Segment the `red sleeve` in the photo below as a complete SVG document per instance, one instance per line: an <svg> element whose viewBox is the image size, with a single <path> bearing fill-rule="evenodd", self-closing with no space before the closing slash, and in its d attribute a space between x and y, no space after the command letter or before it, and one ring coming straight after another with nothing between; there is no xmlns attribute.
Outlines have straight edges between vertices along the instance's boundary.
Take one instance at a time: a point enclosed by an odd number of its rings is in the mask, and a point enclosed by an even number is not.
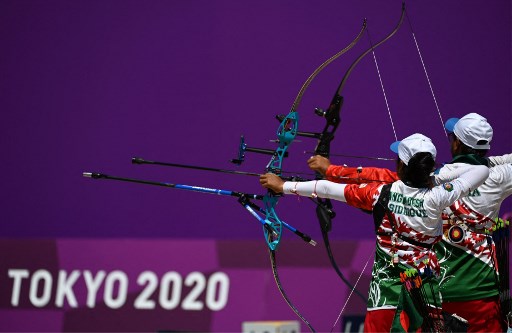
<svg viewBox="0 0 512 333"><path fill-rule="evenodd" d="M330 165L327 170L326 175L328 180L339 183L352 184L359 184L372 182L381 183L391 183L396 181L399 179L396 172L384 168L366 167L362 167L358 168L343 166Z"/></svg>
<svg viewBox="0 0 512 333"><path fill-rule="evenodd" d="M368 211L372 211L374 205L377 201L380 194L380 190L383 185L382 183L374 183L370 184L347 184L344 190L344 194L347 204L354 207L363 209Z"/></svg>

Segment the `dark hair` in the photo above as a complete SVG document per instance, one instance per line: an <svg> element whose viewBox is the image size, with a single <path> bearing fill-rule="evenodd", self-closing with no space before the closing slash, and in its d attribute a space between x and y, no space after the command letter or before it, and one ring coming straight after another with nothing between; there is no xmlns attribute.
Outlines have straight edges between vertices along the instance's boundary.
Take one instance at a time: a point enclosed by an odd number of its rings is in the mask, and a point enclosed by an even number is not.
<svg viewBox="0 0 512 333"><path fill-rule="evenodd" d="M468 146L461 141L461 154L464 155L473 154L477 155L481 157L485 157L488 151L488 149L475 149Z"/></svg>
<svg viewBox="0 0 512 333"><path fill-rule="evenodd" d="M431 153L423 152L414 155L409 161L406 166L404 162L400 171L399 176L404 183L412 187L419 188L428 188L432 187L431 174L434 170L435 165L435 161Z"/></svg>
<svg viewBox="0 0 512 333"><path fill-rule="evenodd" d="M465 155L474 154L484 158L489 150L487 149L478 149L472 148L463 143L455 134L456 133L448 133L451 138L451 140L457 139L459 141L460 145L460 154L458 155ZM476 143L478 144L486 144L489 142L485 140L481 140Z"/></svg>

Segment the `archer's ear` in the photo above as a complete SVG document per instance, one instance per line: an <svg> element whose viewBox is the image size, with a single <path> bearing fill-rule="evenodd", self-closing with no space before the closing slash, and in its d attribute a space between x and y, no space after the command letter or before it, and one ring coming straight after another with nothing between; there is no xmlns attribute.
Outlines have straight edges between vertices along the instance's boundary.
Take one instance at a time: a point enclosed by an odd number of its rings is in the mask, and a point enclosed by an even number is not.
<svg viewBox="0 0 512 333"><path fill-rule="evenodd" d="M451 149L452 153L452 155L459 155L461 152L463 145L463 143L456 137L454 137L452 143Z"/></svg>

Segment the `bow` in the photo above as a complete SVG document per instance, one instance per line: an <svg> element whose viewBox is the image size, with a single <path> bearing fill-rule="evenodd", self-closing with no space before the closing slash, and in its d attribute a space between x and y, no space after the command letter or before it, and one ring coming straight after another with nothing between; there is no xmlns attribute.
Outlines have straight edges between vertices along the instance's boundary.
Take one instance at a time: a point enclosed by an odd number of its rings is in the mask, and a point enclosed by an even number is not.
<svg viewBox="0 0 512 333"><path fill-rule="evenodd" d="M342 92L350 75L359 62L366 56L393 36L399 29L403 22L405 15L405 3L403 3L400 19L394 29L386 36L376 44L371 46L357 57L347 70L344 75L328 107L325 111L319 108L315 108L315 114L326 119L325 125L321 133L303 132L298 132L297 135L307 137L319 139L313 154L329 158L330 154L330 145L335 136L335 133L341 122L340 113L343 102ZM332 220L335 216L330 199L313 198L309 198L316 204L316 212L320 225L324 242L330 262L333 267L343 282L366 303L366 299L348 280L343 274L336 262L331 248L328 234L332 226ZM316 179L321 179L324 177L317 172Z"/></svg>
<svg viewBox="0 0 512 333"><path fill-rule="evenodd" d="M298 122L299 116L297 110L305 92L315 77L327 66L333 61L351 49L361 38L367 27L366 19L364 20L362 27L357 36L353 39L351 43L317 67L304 83L298 93L293 103L289 114L285 116L280 115L276 116L280 123L277 133L278 148L272 154L272 158L264 170L268 173L273 173L279 176L282 171L282 163L288 148L298 134ZM280 231L282 222L277 215L275 208L280 197L268 189L263 199L265 210L266 221L270 223L273 229L277 233L269 233L268 230L264 230L265 235L269 248L273 274L280 292L286 302L296 314L309 328L312 332L316 332L311 325L302 315L289 299L283 288L278 275L275 251L280 241L281 235ZM265 149L248 147L245 143L244 137L242 135L239 148L238 158L232 160L233 163L240 165L245 159L245 152L247 151L268 154L269 150Z"/></svg>

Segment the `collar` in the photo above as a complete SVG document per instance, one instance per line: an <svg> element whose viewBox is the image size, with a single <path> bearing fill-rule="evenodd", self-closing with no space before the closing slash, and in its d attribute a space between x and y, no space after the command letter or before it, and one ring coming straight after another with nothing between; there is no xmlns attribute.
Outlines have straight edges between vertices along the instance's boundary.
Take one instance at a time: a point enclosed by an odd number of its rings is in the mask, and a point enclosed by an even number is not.
<svg viewBox="0 0 512 333"><path fill-rule="evenodd" d="M454 157L450 163L450 164L457 163L464 163L474 165L484 165L488 167L489 166L488 159L487 159L475 154L467 154L463 155L458 155Z"/></svg>

